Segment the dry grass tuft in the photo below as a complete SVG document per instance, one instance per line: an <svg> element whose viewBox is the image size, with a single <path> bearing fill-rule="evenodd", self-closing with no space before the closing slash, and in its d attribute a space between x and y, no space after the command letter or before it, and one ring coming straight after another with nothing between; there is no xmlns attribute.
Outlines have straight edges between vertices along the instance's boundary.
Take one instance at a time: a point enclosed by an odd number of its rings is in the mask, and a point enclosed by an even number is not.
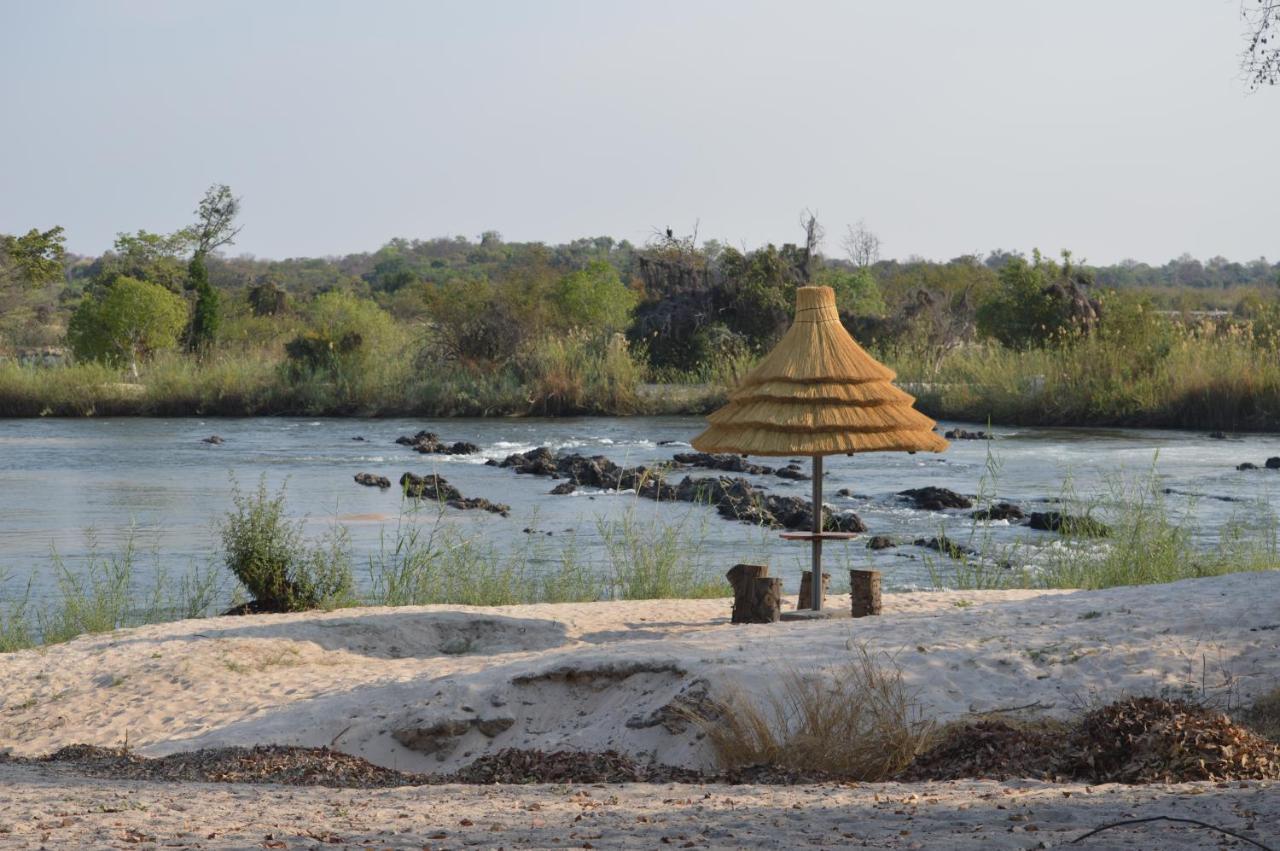
<svg viewBox="0 0 1280 851"><path fill-rule="evenodd" d="M933 724L919 719L915 704L896 665L880 665L863 647L855 647L850 660L830 672L789 672L782 677L780 690L762 697L749 695L740 689L713 703L712 709L691 716L706 734L721 767L729 771L758 766L780 767L797 771L863 781L876 781L891 777L908 765L929 739Z"/></svg>
<svg viewBox="0 0 1280 851"><path fill-rule="evenodd" d="M1240 723L1262 736L1274 742L1280 743L1280 687L1257 699L1249 708L1238 714Z"/></svg>

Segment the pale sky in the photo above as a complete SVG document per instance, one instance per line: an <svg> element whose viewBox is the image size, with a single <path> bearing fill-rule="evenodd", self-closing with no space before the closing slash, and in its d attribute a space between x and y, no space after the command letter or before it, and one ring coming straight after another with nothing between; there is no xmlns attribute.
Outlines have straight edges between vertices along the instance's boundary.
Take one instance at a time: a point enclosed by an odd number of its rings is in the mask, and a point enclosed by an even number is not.
<svg viewBox="0 0 1280 851"><path fill-rule="evenodd" d="M69 0L0 0L0 233L65 225L70 249L86 254L106 250L118 231L169 231L184 225L206 186L225 181L244 199L243 232L232 252L271 257L332 255L374 249L391 237L423 238L497 230L509 239L554 242L602 233L641 243L660 226L747 246L798 240L800 212L810 207L825 225L831 254L845 225L864 218L891 257L943 258L991 249L1070 248L1089 262L1164 261L1178 254L1279 259L1280 87L1249 95L1237 69L1243 42L1238 0L899 0L820 2L553 0L500 2Z"/></svg>

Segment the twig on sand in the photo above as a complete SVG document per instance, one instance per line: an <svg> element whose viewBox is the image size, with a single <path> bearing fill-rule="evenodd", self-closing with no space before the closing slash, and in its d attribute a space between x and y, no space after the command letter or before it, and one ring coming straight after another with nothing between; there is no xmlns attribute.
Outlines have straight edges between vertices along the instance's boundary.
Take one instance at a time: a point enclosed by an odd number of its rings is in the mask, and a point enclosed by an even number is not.
<svg viewBox="0 0 1280 851"><path fill-rule="evenodd" d="M1039 708L1049 709L1053 708L1054 704L1044 704L1039 700L1024 705L986 710L984 714L1009 713L1028 709Z"/></svg>
<svg viewBox="0 0 1280 851"><path fill-rule="evenodd" d="M1072 840L1070 844L1077 844L1090 837L1103 831L1113 828L1157 821L1164 821L1184 823L1216 831L1246 842L1264 851L1277 851L1270 847L1234 831L1194 819L1168 816L1149 817L1119 821L1100 826Z"/></svg>

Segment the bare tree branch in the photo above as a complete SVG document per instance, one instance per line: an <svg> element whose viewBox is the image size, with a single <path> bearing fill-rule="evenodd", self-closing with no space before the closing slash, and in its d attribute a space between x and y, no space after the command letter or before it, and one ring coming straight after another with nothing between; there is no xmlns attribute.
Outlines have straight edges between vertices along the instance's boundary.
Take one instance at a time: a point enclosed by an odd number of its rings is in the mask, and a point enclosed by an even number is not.
<svg viewBox="0 0 1280 851"><path fill-rule="evenodd" d="M1280 0L1242 0L1240 15L1247 25L1246 47L1242 55L1242 67L1251 90L1256 90L1264 86L1280 84Z"/></svg>
<svg viewBox="0 0 1280 851"><path fill-rule="evenodd" d="M881 244L879 237L868 229L863 220L859 220L855 225L847 226L847 232L842 241L842 245L851 262L859 268L867 268L873 265L879 260Z"/></svg>

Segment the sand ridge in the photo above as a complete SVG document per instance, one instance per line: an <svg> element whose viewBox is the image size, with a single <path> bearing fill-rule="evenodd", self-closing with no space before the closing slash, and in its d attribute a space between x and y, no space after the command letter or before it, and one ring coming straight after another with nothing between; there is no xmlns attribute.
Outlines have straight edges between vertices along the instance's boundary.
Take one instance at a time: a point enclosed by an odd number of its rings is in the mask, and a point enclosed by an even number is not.
<svg viewBox="0 0 1280 851"><path fill-rule="evenodd" d="M710 756L696 729L675 719L671 708L734 684L757 694L776 686L779 672L845 660L854 641L897 662L926 715L941 720L1026 705L1051 714L1068 714L1087 701L1133 694L1196 694L1245 703L1280 683L1279 573L1233 575L1164 585L1096 591L923 592L885 595L885 612L880 618L751 626L729 625L729 600L618 602L478 608L441 606L205 619L143 627L0 656L0 746L22 755L44 754L66 744L129 745L150 756L203 747L258 744L327 745L400 770L443 772L505 747L620 751L677 765L708 767Z"/></svg>

